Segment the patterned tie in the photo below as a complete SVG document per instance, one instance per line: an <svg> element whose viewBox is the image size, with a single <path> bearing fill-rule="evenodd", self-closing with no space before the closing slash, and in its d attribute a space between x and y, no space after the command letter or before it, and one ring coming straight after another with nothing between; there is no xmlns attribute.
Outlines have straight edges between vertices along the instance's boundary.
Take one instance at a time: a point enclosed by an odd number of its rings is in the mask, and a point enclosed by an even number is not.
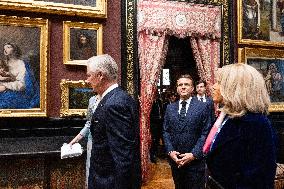
<svg viewBox="0 0 284 189"><path fill-rule="evenodd" d="M187 102L186 101L182 101L181 104L182 104L182 108L180 110L180 117L183 118L185 117L186 113L186 106Z"/></svg>
<svg viewBox="0 0 284 189"><path fill-rule="evenodd" d="M204 102L202 96L200 99L201 102Z"/></svg>

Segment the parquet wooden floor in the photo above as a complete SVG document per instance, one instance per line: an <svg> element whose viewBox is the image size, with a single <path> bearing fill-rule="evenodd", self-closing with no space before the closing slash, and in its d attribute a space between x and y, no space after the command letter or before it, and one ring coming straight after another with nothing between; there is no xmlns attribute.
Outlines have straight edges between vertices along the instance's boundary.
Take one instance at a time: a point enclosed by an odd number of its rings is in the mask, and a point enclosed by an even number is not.
<svg viewBox="0 0 284 189"><path fill-rule="evenodd" d="M166 159L158 159L157 164L151 163L151 173L147 182L143 184L142 189L174 189L174 183L172 178L171 171L170 167Z"/></svg>

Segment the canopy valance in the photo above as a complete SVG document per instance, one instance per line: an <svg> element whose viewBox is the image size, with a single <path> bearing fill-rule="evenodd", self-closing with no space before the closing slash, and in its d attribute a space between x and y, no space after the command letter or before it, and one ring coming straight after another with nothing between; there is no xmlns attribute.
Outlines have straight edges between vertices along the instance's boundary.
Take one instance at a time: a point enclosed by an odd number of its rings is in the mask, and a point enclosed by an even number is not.
<svg viewBox="0 0 284 189"><path fill-rule="evenodd" d="M212 6L189 3L185 2L167 1L140 1L138 4L138 32L143 31L154 33L165 33L165 31L167 35L174 35L180 38L183 38L187 36L198 37L203 37L217 39L221 39L221 13L222 9L221 6Z"/></svg>

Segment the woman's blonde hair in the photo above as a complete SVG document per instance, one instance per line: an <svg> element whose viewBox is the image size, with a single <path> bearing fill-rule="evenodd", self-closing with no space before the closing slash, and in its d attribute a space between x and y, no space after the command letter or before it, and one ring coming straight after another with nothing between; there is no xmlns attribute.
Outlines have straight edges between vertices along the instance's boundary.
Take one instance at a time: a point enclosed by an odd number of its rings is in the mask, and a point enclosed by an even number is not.
<svg viewBox="0 0 284 189"><path fill-rule="evenodd" d="M241 117L247 112L261 113L268 114L268 108L270 104L270 98L268 94L263 76L254 68L246 64L241 63L237 63L224 66L217 71L217 81L220 86L220 92L223 98L224 107L221 109L231 117Z"/></svg>

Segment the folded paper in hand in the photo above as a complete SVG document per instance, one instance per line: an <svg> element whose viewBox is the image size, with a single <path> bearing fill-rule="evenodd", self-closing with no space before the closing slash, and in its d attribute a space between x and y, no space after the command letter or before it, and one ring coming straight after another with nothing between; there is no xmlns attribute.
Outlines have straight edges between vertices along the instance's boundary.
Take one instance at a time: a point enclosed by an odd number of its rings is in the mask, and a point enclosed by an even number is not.
<svg viewBox="0 0 284 189"><path fill-rule="evenodd" d="M61 159L74 157L76 156L80 156L82 153L82 148L80 144L78 143L76 143L72 145L70 145L66 143L65 142L61 148Z"/></svg>

